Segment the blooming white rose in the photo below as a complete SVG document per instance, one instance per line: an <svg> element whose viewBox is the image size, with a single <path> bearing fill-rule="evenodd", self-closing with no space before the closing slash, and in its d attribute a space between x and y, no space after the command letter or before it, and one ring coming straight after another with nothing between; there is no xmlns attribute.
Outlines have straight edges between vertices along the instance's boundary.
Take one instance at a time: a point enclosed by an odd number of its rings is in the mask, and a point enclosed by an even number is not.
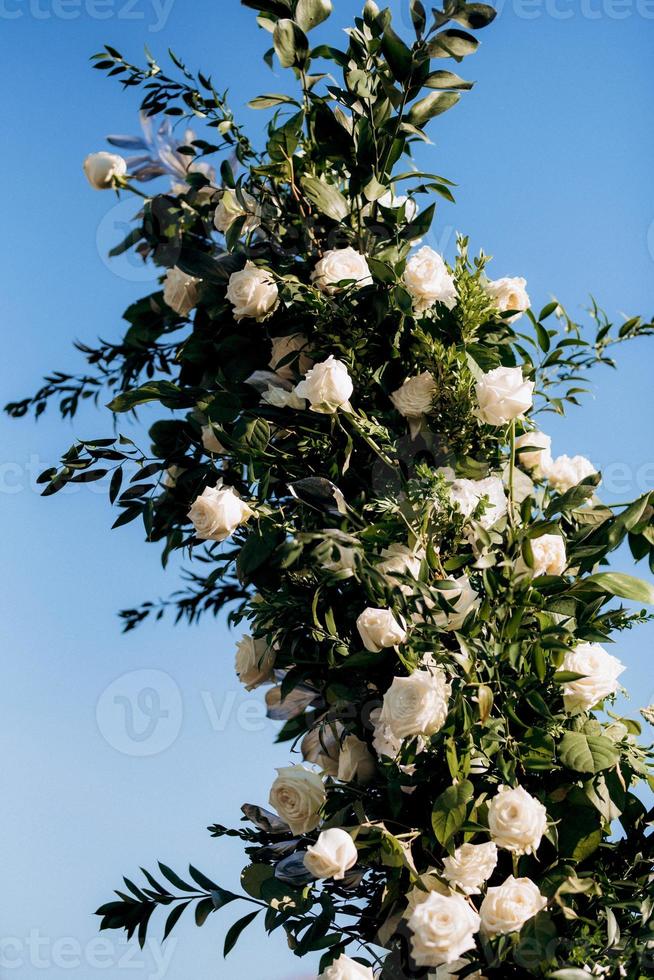
<svg viewBox="0 0 654 980"><path fill-rule="evenodd" d="M382 560L377 563L377 569L385 575L409 575L416 579L420 576L422 562L425 556L424 550L415 551L405 545L394 543L380 553Z"/></svg>
<svg viewBox="0 0 654 980"><path fill-rule="evenodd" d="M302 352L306 349L308 343L307 338L301 334L290 335L272 338L272 354L269 366L282 380L293 381L297 374L305 375L312 366L312 359ZM295 353L300 356L291 358Z"/></svg>
<svg viewBox="0 0 654 980"><path fill-rule="evenodd" d="M318 980L374 980L374 975L372 969L364 966L343 954L338 958L319 976Z"/></svg>
<svg viewBox="0 0 654 980"><path fill-rule="evenodd" d="M307 372L305 379L298 384L295 389L296 395L309 401L312 411L323 414L333 414L340 408L344 408L348 403L354 389L353 384L345 364L330 355L327 360L317 364Z"/></svg>
<svg viewBox="0 0 654 980"><path fill-rule="evenodd" d="M373 779L376 771L375 759L369 750L367 744L355 735L351 734L344 739L338 760L337 778L344 782L358 782L365 785Z"/></svg>
<svg viewBox="0 0 654 980"><path fill-rule="evenodd" d="M290 391L279 385L269 384L266 391L262 394L262 402L278 408L290 408L298 410L303 410L306 406L304 400L298 396L294 390Z"/></svg>
<svg viewBox="0 0 654 980"><path fill-rule="evenodd" d="M516 878L510 875L501 886L489 888L480 908L482 930L487 936L492 937L519 931L526 922L547 906L547 900L540 892L535 883L528 878Z"/></svg>
<svg viewBox="0 0 654 980"><path fill-rule="evenodd" d="M224 454L226 451L225 447L221 444L216 435L213 426L208 424L202 426L202 431L201 435L203 448L209 453Z"/></svg>
<svg viewBox="0 0 654 980"><path fill-rule="evenodd" d="M275 657L275 653L263 637L256 639L246 633L237 644L237 651L235 661L235 667L237 675L248 691L253 690L272 679Z"/></svg>
<svg viewBox="0 0 654 980"><path fill-rule="evenodd" d="M546 575L562 575L567 566L567 559L565 542L562 536L554 534L547 534L529 540L533 557L533 568L528 567L525 561L520 559L517 566L518 573L526 573L535 577Z"/></svg>
<svg viewBox="0 0 654 980"><path fill-rule="evenodd" d="M337 881L343 880L345 873L357 863L357 849L350 834L340 828L330 828L320 833L316 844L309 847L304 858L304 864L308 871L317 879L323 879L332 878Z"/></svg>
<svg viewBox="0 0 654 980"><path fill-rule="evenodd" d="M401 387L390 395L391 400L399 413L409 419L417 419L428 413L431 409L436 391L436 383L430 372L425 371L419 375L406 380Z"/></svg>
<svg viewBox="0 0 654 980"><path fill-rule="evenodd" d="M379 652L383 649L403 643L407 637L407 632L396 620L391 610L387 609L367 607L358 618L356 625L362 640L366 649L372 652Z"/></svg>
<svg viewBox="0 0 654 980"><path fill-rule="evenodd" d="M464 574L450 581L456 584L456 588L440 590L440 594L455 610L449 614L443 611L436 612L434 619L437 624L450 630L456 630L460 629L467 616L480 605L480 597L473 587L468 576Z"/></svg>
<svg viewBox="0 0 654 980"><path fill-rule="evenodd" d="M124 177L127 172L127 164L124 158L118 154L102 151L87 156L83 164L84 172L89 182L94 189L101 190L111 188L117 179Z"/></svg>
<svg viewBox="0 0 654 980"><path fill-rule="evenodd" d="M479 894L481 887L491 876L497 864L498 854L496 845L492 842L479 844L465 843L455 851L454 855L444 859L444 876L451 885L457 887L468 895Z"/></svg>
<svg viewBox="0 0 654 980"><path fill-rule="evenodd" d="M436 892L442 895L449 895L451 890L445 883L440 880L439 874L436 869L430 869L418 877L415 885L406 893L407 907L403 915L404 918L408 919L417 906L426 900L432 892Z"/></svg>
<svg viewBox="0 0 654 980"><path fill-rule="evenodd" d="M537 476L542 475L552 462L551 451L551 437L539 431L532 431L524 434L516 439L515 446L518 451L517 460L521 467ZM524 447L532 447L525 451L520 451Z"/></svg>
<svg viewBox="0 0 654 980"><path fill-rule="evenodd" d="M416 670L408 677L395 677L390 687L384 695L380 723L389 727L394 736L401 739L411 736L422 735L428 737L439 731L444 724L448 713L451 687L443 670L437 667Z"/></svg>
<svg viewBox="0 0 654 980"><path fill-rule="evenodd" d="M564 454L549 462L545 469L544 474L552 488L563 493L577 485L583 480L597 472L596 468L591 461L580 455L570 457Z"/></svg>
<svg viewBox="0 0 654 980"><path fill-rule="evenodd" d="M591 709L606 697L616 692L620 686L618 679L626 668L619 660L611 655L600 644L582 643L566 653L560 669L584 675L580 679L568 682L562 687L566 711L575 714Z"/></svg>
<svg viewBox="0 0 654 980"><path fill-rule="evenodd" d="M197 278L187 274L177 267L173 267L167 271L164 283L163 297L166 304L181 316L187 316L198 303L198 287L201 281Z"/></svg>
<svg viewBox="0 0 654 980"><path fill-rule="evenodd" d="M480 917L463 896L458 894L442 895L433 891L425 901L419 903L408 919L408 926L412 933L411 942L412 956L418 966L435 967L456 961L466 952L475 947L475 937L480 927Z"/></svg>
<svg viewBox="0 0 654 980"><path fill-rule="evenodd" d="M322 259L317 263L311 277L313 282L324 292L329 295L333 295L340 291L339 283L346 281L353 281L356 289L373 283L366 257L350 246L342 249L334 249L326 252Z"/></svg>
<svg viewBox="0 0 654 980"><path fill-rule="evenodd" d="M441 302L449 309L453 309L456 304L458 297L454 280L441 256L427 245L416 253L407 263L403 278L404 285L412 298L415 312L424 312L434 306L436 302Z"/></svg>
<svg viewBox="0 0 654 980"><path fill-rule="evenodd" d="M253 318L258 321L263 320L278 304L278 288L269 271L258 267L253 262L248 261L244 269L234 273L230 277L226 297L233 307L234 316L237 321L246 318Z"/></svg>
<svg viewBox="0 0 654 980"><path fill-rule="evenodd" d="M241 191L245 206L243 206L234 192L226 189L216 209L214 217L214 224L217 230L224 234L238 218L247 215L242 231L247 234L255 230L259 226L261 218L260 210L254 197L245 191Z"/></svg>
<svg viewBox="0 0 654 980"><path fill-rule="evenodd" d="M279 815L289 826L293 834L304 834L316 829L320 820L320 811L326 799L325 789L320 776L302 765L278 768L278 775L271 788L269 801Z"/></svg>
<svg viewBox="0 0 654 980"><path fill-rule="evenodd" d="M232 487L224 487L221 481L213 488L208 487L203 492L194 502L189 512L188 516L193 523L198 537L205 540L224 541L242 524L248 521L254 512L238 495Z"/></svg>
<svg viewBox="0 0 654 980"><path fill-rule="evenodd" d="M547 827L547 812L545 806L522 787L513 788L501 785L496 795L490 802L488 812L488 820L490 836L497 845L518 855L536 853Z"/></svg>
<svg viewBox="0 0 654 980"><path fill-rule="evenodd" d="M514 315L508 318L511 323L519 319L525 311L529 309L531 304L526 288L526 280L519 277L515 278L506 277L496 280L486 283L486 292L500 313L511 311L516 311Z"/></svg>
<svg viewBox="0 0 654 980"><path fill-rule="evenodd" d="M479 522L484 528L488 529L506 515L508 507L503 481L498 477L489 477L482 480L458 479L453 482L450 488L450 496L453 502L466 518L471 516L477 508L482 498L487 498L484 514L480 517Z"/></svg>
<svg viewBox="0 0 654 980"><path fill-rule="evenodd" d="M498 367L484 374L476 385L476 395L479 407L479 416L485 422L494 426L500 426L524 414L533 404L534 382L524 380L521 367Z"/></svg>

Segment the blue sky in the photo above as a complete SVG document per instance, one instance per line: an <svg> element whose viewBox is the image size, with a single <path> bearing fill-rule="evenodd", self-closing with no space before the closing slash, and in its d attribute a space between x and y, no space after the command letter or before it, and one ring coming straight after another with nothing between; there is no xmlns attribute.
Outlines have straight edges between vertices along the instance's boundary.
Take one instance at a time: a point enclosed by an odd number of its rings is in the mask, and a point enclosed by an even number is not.
<svg viewBox="0 0 654 980"><path fill-rule="evenodd" d="M163 575L155 548L146 548L136 526L111 533L107 500L92 487L41 501L32 479L78 436L103 436L111 421L87 410L71 425L50 414L38 422L0 420L0 520L6 575L0 599L4 636L0 710L4 772L0 933L5 939L0 977L35 980L48 970L53 977L229 978L245 970L257 980L301 980L312 970L292 958L279 937L264 941L257 924L225 965L219 952L233 909L218 914L199 932L187 923L162 967L159 948L131 956L117 936L98 944L92 912L128 874L161 860L180 868L190 859L227 886L235 886L242 863L240 847L208 839L206 824L237 821L241 802L264 802L277 765L287 763L286 749L272 747L272 726L262 719L261 703L237 689L231 668L236 637L219 621L188 630L163 623L121 637L115 611L175 588L175 570ZM457 182L457 206L442 205L431 241L451 255L455 228L494 256L494 275L524 275L537 308L553 294L580 313L591 290L612 315L654 312L654 129L651 121L654 2L636 0L506 0L478 55L460 69L479 84L456 109L433 124L433 145L420 161ZM88 68L87 58L106 41L139 60L145 42L161 57L169 45L229 89L238 112L251 96L287 86L259 60L268 39L236 0L0 0L0 56L4 85L3 219L0 318L5 335L0 377L3 402L30 392L46 372L80 365L70 341L119 336L122 309L150 286L135 266L112 267L104 257L134 209L89 189L80 171L85 154L104 147L105 133L137 131L136 99ZM595 396L565 422L551 422L556 452L584 453L606 472L605 498L624 500L653 487L651 340L619 351L619 372L598 372ZM646 627L622 637L615 652L627 663L632 714L654 698L651 653L654 628ZM334 43L360 4L335 0L336 15L319 33ZM135 723L144 740L130 741L114 698L134 698ZM406 24L407 1L395 0L391 6ZM251 112L255 134L264 119ZM148 719L159 722L148 739Z"/></svg>

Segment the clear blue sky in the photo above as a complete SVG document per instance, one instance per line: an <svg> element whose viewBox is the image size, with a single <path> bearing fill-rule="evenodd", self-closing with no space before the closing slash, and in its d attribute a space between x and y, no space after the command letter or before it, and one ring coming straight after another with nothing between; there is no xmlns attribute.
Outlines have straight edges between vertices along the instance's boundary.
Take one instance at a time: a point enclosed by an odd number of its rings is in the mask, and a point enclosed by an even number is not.
<svg viewBox="0 0 654 980"><path fill-rule="evenodd" d="M88 411L71 426L50 414L38 422L0 420L0 523L5 583L0 595L4 635L0 714L3 750L0 934L8 939L0 977L35 980L49 970L52 977L232 978L244 971L256 980L300 980L312 971L291 957L280 938L266 941L256 925L225 965L219 953L232 910L216 915L199 933L189 924L181 930L166 971L157 968L151 951L127 961L121 939L109 934L110 946L97 945L93 912L125 874L161 860L180 868L189 858L229 888L242 865L240 847L208 839L206 823L237 821L242 801L265 802L274 767L287 761L286 750L271 747L272 730L235 684L232 663L235 638L220 621L189 630L164 623L121 637L116 610L175 588L175 570L163 576L155 549L144 546L137 527L111 533L107 499L90 488L41 501L31 479L77 436L105 435L111 420ZM462 230L494 256L495 275L524 275L536 307L555 294L576 312L592 291L611 314L654 314L654 129L652 125L654 4L641 0L507 0L495 25L484 33L482 51L460 69L479 86L433 127L434 145L421 161L458 182L457 206L442 205L432 241L452 255L452 229ZM0 0L0 62L2 66L5 148L1 158L3 198L0 317L5 337L0 367L2 400L25 395L51 368L74 369L80 362L70 340L118 337L124 306L149 288L132 266L115 271L102 260L133 208L114 211L115 197L91 192L80 171L85 154L104 147L105 133L137 131L136 99L88 68L87 57L107 41L138 60L145 42L162 57L168 45L227 87L238 111L251 96L285 85L259 60L268 39L236 0ZM597 374L598 393L565 422L551 423L556 452L584 453L607 471L606 497L625 499L654 486L652 344L649 340L619 353L620 371ZM654 698L651 655L654 627L622 637L616 652L627 662L633 714ZM160 696L159 708L168 712L151 739L130 743L113 697L151 688ZM336 14L320 34L334 43L360 4L335 0ZM392 9L406 12L407 0L393 0ZM146 713L158 704L144 699Z"/></svg>

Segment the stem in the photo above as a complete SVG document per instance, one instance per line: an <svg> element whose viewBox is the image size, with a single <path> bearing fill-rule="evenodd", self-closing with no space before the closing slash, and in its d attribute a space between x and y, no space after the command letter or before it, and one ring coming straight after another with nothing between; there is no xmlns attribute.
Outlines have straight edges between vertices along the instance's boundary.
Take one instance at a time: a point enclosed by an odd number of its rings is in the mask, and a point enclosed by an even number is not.
<svg viewBox="0 0 654 980"><path fill-rule="evenodd" d="M512 526L515 522L514 503L514 483L515 467L516 449L515 426L515 420L512 420L510 427L510 454L509 477L509 519Z"/></svg>

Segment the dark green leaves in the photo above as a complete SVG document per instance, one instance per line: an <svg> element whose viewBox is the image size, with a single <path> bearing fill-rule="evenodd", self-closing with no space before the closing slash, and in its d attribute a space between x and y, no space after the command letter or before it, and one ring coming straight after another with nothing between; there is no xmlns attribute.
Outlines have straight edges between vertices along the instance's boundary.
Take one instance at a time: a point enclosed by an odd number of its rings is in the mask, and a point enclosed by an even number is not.
<svg viewBox="0 0 654 980"><path fill-rule="evenodd" d="M304 32L298 24L287 18L279 20L275 26L273 36L274 48L282 67L296 67L302 69L306 68L309 54L309 42Z"/></svg>
<svg viewBox="0 0 654 980"><path fill-rule="evenodd" d="M451 57L458 61L478 50L479 43L475 37L463 31L456 29L450 29L441 32L429 43L428 50L429 58L447 58Z"/></svg>
<svg viewBox="0 0 654 980"><path fill-rule="evenodd" d="M456 92L433 92L413 105L409 114L409 120L411 124L421 128L432 118L446 111L454 106L460 99L460 95Z"/></svg>
<svg viewBox="0 0 654 980"><path fill-rule="evenodd" d="M117 396L109 403L108 407L112 412L120 413L128 411L141 404L153 401L159 401L168 407L178 407L183 400L180 388L172 382L166 381L152 381L137 388L124 392Z"/></svg>
<svg viewBox="0 0 654 980"><path fill-rule="evenodd" d="M638 602L654 605L654 586L643 580L622 573L602 572L591 576L583 580L584 585L593 585L610 594Z"/></svg>
<svg viewBox="0 0 654 980"><path fill-rule="evenodd" d="M235 946L242 933L247 927L259 915L260 909L253 912L249 913L231 926L226 935L223 952L225 958Z"/></svg>
<svg viewBox="0 0 654 980"><path fill-rule="evenodd" d="M460 831L466 820L468 804L473 800L474 788L471 782L465 780L460 783L449 788L436 799L432 812L432 825L436 839L446 848L454 836Z"/></svg>
<svg viewBox="0 0 654 980"><path fill-rule="evenodd" d="M295 15L295 20L304 32L308 32L326 20L332 12L333 7L332 0L298 0Z"/></svg>
<svg viewBox="0 0 654 980"><path fill-rule="evenodd" d="M433 89L464 90L470 90L473 86L475 82L466 81L455 73L444 70L438 70L430 73L425 82L425 87Z"/></svg>
<svg viewBox="0 0 654 980"><path fill-rule="evenodd" d="M412 66L412 52L397 34L388 26L385 31L382 40L382 49L386 59L395 79L400 82L405 82L411 74Z"/></svg>
<svg viewBox="0 0 654 980"><path fill-rule="evenodd" d="M452 19L469 29L474 30L480 30L491 24L497 15L497 11L492 6L482 3L465 3L462 10L452 15Z"/></svg>
<svg viewBox="0 0 654 980"><path fill-rule="evenodd" d="M338 188L315 177L307 176L302 181L303 190L310 201L318 207L321 212L336 221L342 221L350 214L350 206L348 201Z"/></svg>
<svg viewBox="0 0 654 980"><path fill-rule="evenodd" d="M619 760L619 754L611 740L601 735L588 735L581 732L566 732L559 744L558 749L559 758L566 767L576 772L583 773L597 773L604 770L613 768Z"/></svg>

